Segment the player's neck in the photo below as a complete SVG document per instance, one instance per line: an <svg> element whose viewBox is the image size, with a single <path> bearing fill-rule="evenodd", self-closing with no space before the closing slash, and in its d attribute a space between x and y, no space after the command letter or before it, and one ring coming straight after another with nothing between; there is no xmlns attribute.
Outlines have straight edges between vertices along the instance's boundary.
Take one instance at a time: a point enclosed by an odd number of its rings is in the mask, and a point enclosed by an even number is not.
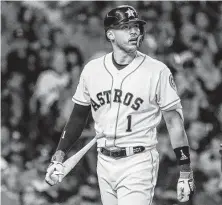
<svg viewBox="0 0 222 205"><path fill-rule="evenodd" d="M113 52L113 56L116 63L120 65L124 65L129 64L133 61L137 54L137 52L136 51L132 53L126 53L120 50L118 51Z"/></svg>
<svg viewBox="0 0 222 205"><path fill-rule="evenodd" d="M113 64L118 70L122 70L123 69L127 66L129 65L127 64L118 64L115 60L112 52L112 60Z"/></svg>

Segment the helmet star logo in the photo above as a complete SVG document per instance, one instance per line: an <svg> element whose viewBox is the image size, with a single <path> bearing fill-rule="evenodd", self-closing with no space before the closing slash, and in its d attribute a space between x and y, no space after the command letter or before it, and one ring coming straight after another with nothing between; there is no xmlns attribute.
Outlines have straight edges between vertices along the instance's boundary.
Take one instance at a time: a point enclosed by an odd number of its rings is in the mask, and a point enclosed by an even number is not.
<svg viewBox="0 0 222 205"><path fill-rule="evenodd" d="M129 9L124 13L127 13L128 17L128 18L132 16L135 17L134 12L133 10Z"/></svg>

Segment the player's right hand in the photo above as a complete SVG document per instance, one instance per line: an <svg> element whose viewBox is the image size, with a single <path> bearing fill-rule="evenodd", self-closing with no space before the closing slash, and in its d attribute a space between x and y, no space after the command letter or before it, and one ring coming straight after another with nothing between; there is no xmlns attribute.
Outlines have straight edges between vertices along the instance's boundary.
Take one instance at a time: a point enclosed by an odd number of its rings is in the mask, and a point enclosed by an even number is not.
<svg viewBox="0 0 222 205"><path fill-rule="evenodd" d="M45 181L51 186L52 186L62 181L64 174L64 167L63 163L56 161L51 161L51 162L48 168L47 169L46 178L45 176Z"/></svg>

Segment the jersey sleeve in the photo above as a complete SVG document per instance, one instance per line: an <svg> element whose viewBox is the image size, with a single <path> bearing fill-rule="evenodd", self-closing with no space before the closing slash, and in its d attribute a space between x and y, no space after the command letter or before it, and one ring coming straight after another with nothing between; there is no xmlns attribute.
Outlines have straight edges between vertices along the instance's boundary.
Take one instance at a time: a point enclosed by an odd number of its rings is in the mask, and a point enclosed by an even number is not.
<svg viewBox="0 0 222 205"><path fill-rule="evenodd" d="M156 95L157 97L157 103L159 106L161 110L166 110L180 102L180 98L177 93L177 89L172 74L169 69L169 68L166 67L161 71L157 87Z"/></svg>
<svg viewBox="0 0 222 205"><path fill-rule="evenodd" d="M75 103L85 106L89 106L91 104L90 101L90 95L88 91L85 74L84 69L83 72L81 74L77 88L75 93L73 97L72 96L72 101Z"/></svg>

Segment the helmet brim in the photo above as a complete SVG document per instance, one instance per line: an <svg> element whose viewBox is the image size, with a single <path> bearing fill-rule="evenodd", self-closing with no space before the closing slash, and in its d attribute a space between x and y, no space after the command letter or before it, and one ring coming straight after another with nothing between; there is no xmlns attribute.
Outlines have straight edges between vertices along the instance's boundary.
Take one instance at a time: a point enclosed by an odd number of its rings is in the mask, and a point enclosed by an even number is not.
<svg viewBox="0 0 222 205"><path fill-rule="evenodd" d="M111 28L112 29L118 28L124 24L128 24L129 23L134 22L138 23L143 26L144 25L146 24L146 21L139 19L129 19L131 20L123 21L119 22L110 26L104 29L107 30Z"/></svg>
<svg viewBox="0 0 222 205"><path fill-rule="evenodd" d="M146 23L146 21L139 19L133 19L129 20L127 22L123 22L123 23L136 22L141 23L139 24L145 25Z"/></svg>

